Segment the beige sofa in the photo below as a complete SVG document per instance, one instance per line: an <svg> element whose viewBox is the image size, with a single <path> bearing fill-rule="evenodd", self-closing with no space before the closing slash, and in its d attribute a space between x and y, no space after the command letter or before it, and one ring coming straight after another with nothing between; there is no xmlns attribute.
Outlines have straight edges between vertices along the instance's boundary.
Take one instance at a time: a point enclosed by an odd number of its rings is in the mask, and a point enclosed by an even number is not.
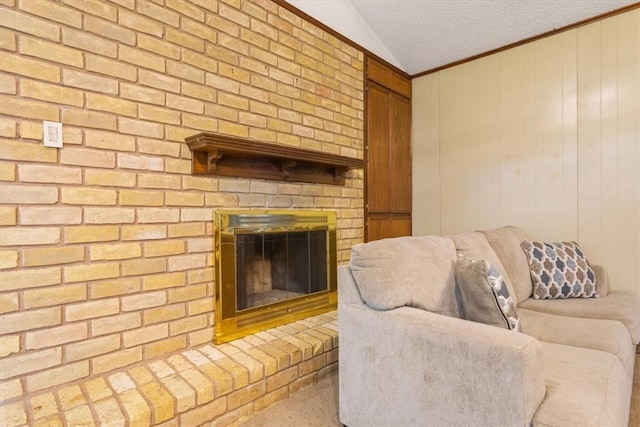
<svg viewBox="0 0 640 427"><path fill-rule="evenodd" d="M353 247L350 265L339 267L339 401L341 422L349 427L388 426L625 426L628 422L635 350L640 338L640 297L634 293L608 291L602 268L594 268L599 298L575 298L559 300L533 300L529 264L519 244L526 236L514 226L445 237L436 236L406 237L376 241ZM455 273L458 254L488 261L501 272L515 300L521 332L465 320Z"/></svg>

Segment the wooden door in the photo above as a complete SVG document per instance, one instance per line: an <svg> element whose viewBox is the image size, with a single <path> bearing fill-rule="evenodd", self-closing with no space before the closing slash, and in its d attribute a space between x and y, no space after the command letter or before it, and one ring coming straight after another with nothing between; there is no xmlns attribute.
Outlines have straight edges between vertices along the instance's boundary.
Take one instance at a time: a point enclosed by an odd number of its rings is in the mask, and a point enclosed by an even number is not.
<svg viewBox="0 0 640 427"><path fill-rule="evenodd" d="M410 100L391 91L389 95L389 104L390 108L389 115L389 151L390 163L389 212L411 214L412 204L411 173L411 141L410 137L411 115L411 109Z"/></svg>
<svg viewBox="0 0 640 427"><path fill-rule="evenodd" d="M367 65L366 98L366 158L368 162L365 175L366 198L365 213L366 220L365 235L367 241L411 234L411 211L412 207L411 174L411 118L410 79L376 61L368 59Z"/></svg>
<svg viewBox="0 0 640 427"><path fill-rule="evenodd" d="M367 172L366 176L367 186L367 206L369 212L386 212L390 211L391 202L389 198L390 191L391 175L390 143L389 139L390 131L390 112L389 91L381 86L371 83L368 88L367 109Z"/></svg>
<svg viewBox="0 0 640 427"><path fill-rule="evenodd" d="M372 216L367 219L367 241L377 240L385 238L411 235L411 216L392 217L376 216Z"/></svg>

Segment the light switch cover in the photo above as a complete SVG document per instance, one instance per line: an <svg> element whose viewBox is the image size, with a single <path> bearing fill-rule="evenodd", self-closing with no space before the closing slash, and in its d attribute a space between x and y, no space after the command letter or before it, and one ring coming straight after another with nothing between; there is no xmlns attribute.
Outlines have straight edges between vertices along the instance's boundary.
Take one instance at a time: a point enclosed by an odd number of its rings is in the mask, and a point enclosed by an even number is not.
<svg viewBox="0 0 640 427"><path fill-rule="evenodd" d="M43 121L43 141L45 146L48 147L62 148L63 144L62 137L62 124L59 122Z"/></svg>

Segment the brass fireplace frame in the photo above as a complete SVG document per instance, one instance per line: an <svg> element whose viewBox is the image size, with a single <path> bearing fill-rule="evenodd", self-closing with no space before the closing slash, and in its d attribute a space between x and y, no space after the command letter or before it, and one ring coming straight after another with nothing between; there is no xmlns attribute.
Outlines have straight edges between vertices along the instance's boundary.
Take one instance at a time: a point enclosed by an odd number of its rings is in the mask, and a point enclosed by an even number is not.
<svg viewBox="0 0 640 427"><path fill-rule="evenodd" d="M216 280L214 342L220 344L270 328L336 309L337 305L337 263L336 218L335 212L314 210L222 210L214 212L215 276ZM327 247L327 289L325 290L249 309L237 310L235 285L236 281L236 256L235 249L236 235L244 233L303 231L313 231L326 229ZM222 265L222 257L234 260Z"/></svg>

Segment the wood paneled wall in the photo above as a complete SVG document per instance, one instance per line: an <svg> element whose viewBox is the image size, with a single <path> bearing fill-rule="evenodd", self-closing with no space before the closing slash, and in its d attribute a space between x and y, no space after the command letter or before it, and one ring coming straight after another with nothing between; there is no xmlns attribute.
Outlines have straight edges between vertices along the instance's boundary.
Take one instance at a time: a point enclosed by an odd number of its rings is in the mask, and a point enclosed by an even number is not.
<svg viewBox="0 0 640 427"><path fill-rule="evenodd" d="M583 246L590 260L607 268L613 288L640 291L640 8L413 80L413 234L448 234L509 224L521 226L530 238L545 240L576 240Z"/></svg>

